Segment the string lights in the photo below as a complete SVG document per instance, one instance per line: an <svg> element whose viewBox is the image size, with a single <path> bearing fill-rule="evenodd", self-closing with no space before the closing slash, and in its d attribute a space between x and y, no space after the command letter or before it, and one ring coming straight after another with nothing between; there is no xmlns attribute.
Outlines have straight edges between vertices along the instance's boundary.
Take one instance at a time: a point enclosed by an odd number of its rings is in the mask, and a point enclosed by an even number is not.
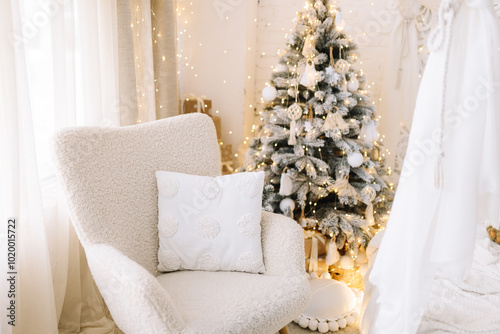
<svg viewBox="0 0 500 334"><path fill-rule="evenodd" d="M240 80L234 76L235 71L231 69L227 71L221 70L221 76L217 77L218 82L212 83L213 78L204 77L204 72L200 68L201 64L195 62L194 55L206 53L207 48L212 46L207 44L199 33L199 27L193 25L193 22L199 21L200 15L205 15L199 11L200 2L193 4L193 1L185 0L178 0L176 11L177 17L178 45L177 58L179 67L178 74L181 81L191 82L198 85L198 87L220 84L222 89L231 89L235 84L234 79ZM239 2L223 3L219 1L211 4L220 19L224 22L231 21L231 13L235 7L240 4ZM233 49L226 47L222 47L210 50L211 53L215 52L227 64L231 63L231 59L236 59L239 51L237 48ZM253 73L253 69L247 69L248 73L245 76L245 91L250 86L254 85L255 77ZM223 133L223 137L241 133L242 128L237 130L229 128L225 128ZM249 103L245 103L245 114L252 114L254 111L254 105L250 98ZM249 59L254 57L255 49L251 44L245 48ZM231 115L228 111L224 112L224 105L219 109L214 110L216 114L227 115ZM249 142L249 137L247 136L244 141L245 144ZM234 153L234 157L237 158L242 154ZM257 18L253 18L252 22L257 23ZM203 66L211 66L204 61ZM256 132L254 127L251 132Z"/></svg>

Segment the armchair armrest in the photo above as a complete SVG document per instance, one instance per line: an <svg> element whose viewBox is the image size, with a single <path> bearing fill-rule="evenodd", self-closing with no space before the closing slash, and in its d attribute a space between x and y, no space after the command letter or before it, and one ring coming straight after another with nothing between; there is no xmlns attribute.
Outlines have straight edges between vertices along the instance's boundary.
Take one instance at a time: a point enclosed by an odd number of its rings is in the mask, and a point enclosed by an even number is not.
<svg viewBox="0 0 500 334"><path fill-rule="evenodd" d="M262 244L265 268L266 268L265 274L272 276L284 276L288 277L293 276L305 275L305 263L303 231L301 227L293 220L284 216L263 211L261 224L262 228Z"/></svg>
<svg viewBox="0 0 500 334"><path fill-rule="evenodd" d="M185 326L170 296L161 286L154 276L141 266L110 245L99 244L86 245L85 249L90 269L97 285L118 327L127 334L136 333L180 333Z"/></svg>

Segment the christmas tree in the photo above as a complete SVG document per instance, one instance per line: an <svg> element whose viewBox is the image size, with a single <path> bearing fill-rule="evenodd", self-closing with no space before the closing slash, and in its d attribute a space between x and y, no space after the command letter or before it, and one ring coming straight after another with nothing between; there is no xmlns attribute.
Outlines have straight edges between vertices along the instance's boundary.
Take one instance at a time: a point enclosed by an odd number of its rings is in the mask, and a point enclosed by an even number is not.
<svg viewBox="0 0 500 334"><path fill-rule="evenodd" d="M344 32L344 23L341 12L328 0L307 1L303 10L299 12L295 32L289 38L288 45L272 75L272 84L263 90L263 99L268 102L262 114L262 124L247 153L244 166L246 171L266 171L266 177L263 204L265 210L282 213L296 219L305 229L315 229L332 238L341 254L347 254L355 258L360 248L364 248L375 233L382 228L387 220L393 195L392 185L386 184L388 172L382 168L383 159L381 146L376 129L377 124L373 106L364 87L364 76L362 70L356 70L354 64L357 58L355 45Z"/></svg>

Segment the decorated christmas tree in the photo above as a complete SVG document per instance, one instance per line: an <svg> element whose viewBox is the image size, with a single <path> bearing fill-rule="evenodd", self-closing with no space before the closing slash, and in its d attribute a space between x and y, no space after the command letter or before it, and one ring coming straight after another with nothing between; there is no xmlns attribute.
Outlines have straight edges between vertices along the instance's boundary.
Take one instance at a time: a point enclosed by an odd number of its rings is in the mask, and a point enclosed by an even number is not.
<svg viewBox="0 0 500 334"><path fill-rule="evenodd" d="M354 65L357 59L353 42L345 33L342 15L333 2L327 0L307 1L303 10L299 12L295 32L289 38L288 44L272 74L272 84L264 89L262 95L267 104L262 113L262 124L247 153L244 166L246 171L266 171L266 177L263 204L265 210L282 213L295 219L306 229L315 229L332 239L330 250L334 250L329 263L335 262L344 254L355 259L359 249L363 249L375 233L382 228L387 220L393 195L392 185L387 181L388 171L384 170L381 144L378 140L374 107L365 89L363 72Z"/></svg>

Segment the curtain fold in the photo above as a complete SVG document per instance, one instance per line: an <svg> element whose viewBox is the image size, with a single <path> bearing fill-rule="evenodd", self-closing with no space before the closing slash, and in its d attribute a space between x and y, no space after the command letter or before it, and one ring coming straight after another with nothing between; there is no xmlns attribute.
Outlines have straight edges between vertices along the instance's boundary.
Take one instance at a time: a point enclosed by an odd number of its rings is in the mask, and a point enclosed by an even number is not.
<svg viewBox="0 0 500 334"><path fill-rule="evenodd" d="M137 106L135 66L135 61L133 45L131 12L132 5L130 0L117 0L117 23L118 31L117 35L118 43L118 62L119 70L118 74L119 82L119 103L120 125L124 126L129 125L136 124L138 119L137 110Z"/></svg>
<svg viewBox="0 0 500 334"><path fill-rule="evenodd" d="M428 50L426 44L427 38L436 22L436 17L434 7L437 0L399 0L398 5L398 17L392 32L390 47L384 68L384 79L382 83L381 100L379 110L382 117L380 121L380 131L386 134L384 145L391 155L386 155L386 165L392 169L398 176L403 161L407 143L409 130L411 126L420 79L427 60Z"/></svg>
<svg viewBox="0 0 500 334"><path fill-rule="evenodd" d="M152 121L156 119L155 86L152 32L151 19L151 7L150 0L131 0L131 23L135 64L136 91L137 101L137 123L142 123Z"/></svg>
<svg viewBox="0 0 500 334"><path fill-rule="evenodd" d="M3 250L7 250L7 218L16 218L15 232L16 262L9 268L14 274L8 276L15 279L14 288L4 279L0 280L2 292L1 308L6 311L13 304L15 308L14 318L8 319L14 321L15 327L8 324L4 315L0 325L3 333L37 333L40 328L47 329L46 333L53 333L57 328L57 324L50 262L44 223L42 197L37 167L37 159L33 126L32 112L29 95L28 73L24 46L21 40L23 35L20 9L18 1L3 1L0 13L0 60L0 104L1 121L0 130L2 137L0 150L2 159L1 188L3 202L1 216L2 221L1 246ZM6 256L2 256L2 268L7 268ZM6 291L12 291L16 296L8 297ZM18 38L16 43L13 36Z"/></svg>
<svg viewBox="0 0 500 334"><path fill-rule="evenodd" d="M384 144L391 154L387 156L387 165L394 170L398 148L398 143L400 139L399 130L403 127L408 127L411 123L419 84L417 31L415 18L418 13L419 6L414 5L403 11L397 21L391 37L391 50L386 61L385 72L381 96L382 100L380 106L381 112L384 116L380 122L382 133L393 134L387 137Z"/></svg>
<svg viewBox="0 0 500 334"><path fill-rule="evenodd" d="M64 199L51 164L51 137L59 128L71 126L112 126L136 124L178 114L178 102L175 18L175 1L125 0L60 1L47 4L24 0L1 0L0 5L0 116L0 220L0 248L7 250L7 218L16 218L16 250L17 258L12 270L15 281L15 298L1 292L0 305L5 311L15 301L15 327L4 321L0 322L0 333L119 333L94 282L83 250L71 223ZM0 282L0 291L8 292L11 287L10 282L3 278ZM7 268L7 252L1 251L0 263L1 268Z"/></svg>
<svg viewBox="0 0 500 334"><path fill-rule="evenodd" d="M151 0L152 13L151 16L153 31L153 45L154 67L155 81L156 103L156 115L157 119L165 118L179 114L179 87L177 70L177 52L176 48L177 42L175 1L171 0Z"/></svg>
<svg viewBox="0 0 500 334"><path fill-rule="evenodd" d="M177 61L177 42L175 0L117 0L118 49L120 106L120 125L128 125L146 122L179 114L179 91Z"/></svg>

